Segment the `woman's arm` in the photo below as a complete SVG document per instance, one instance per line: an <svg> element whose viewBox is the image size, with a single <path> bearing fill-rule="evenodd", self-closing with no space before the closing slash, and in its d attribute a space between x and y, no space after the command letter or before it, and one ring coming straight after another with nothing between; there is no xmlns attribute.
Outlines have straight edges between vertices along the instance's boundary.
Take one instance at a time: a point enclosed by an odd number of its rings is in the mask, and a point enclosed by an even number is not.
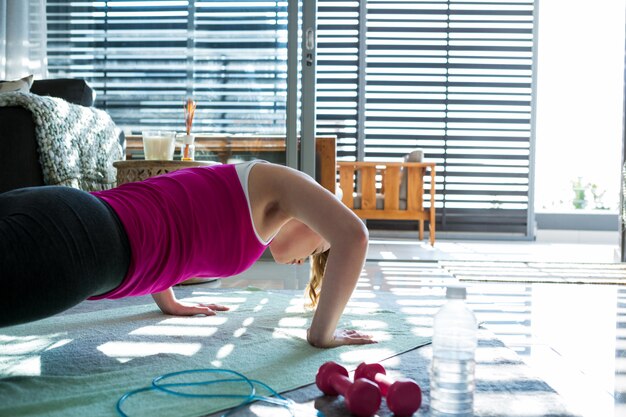
<svg viewBox="0 0 626 417"><path fill-rule="evenodd" d="M200 314L209 316L216 314L216 311L225 311L229 310L229 307L213 304L197 304L180 302L176 298L173 289L170 288L161 292L152 294L153 299L164 314L180 316L191 316Z"/></svg>
<svg viewBox="0 0 626 417"><path fill-rule="evenodd" d="M310 344L319 347L332 347L349 344L356 344L371 343L374 341L368 335L336 329L337 324L357 284L365 259L368 243L367 231L353 230L331 243L331 248L326 267L319 300L307 338Z"/></svg>
<svg viewBox="0 0 626 417"><path fill-rule="evenodd" d="M286 221L294 217L323 237L331 246L318 304L308 335L309 344L319 347L331 347L348 344L373 343L371 337L352 331L337 330L336 326L355 288L364 264L368 245L368 232L362 221L332 194L306 175L293 169L277 165L257 164L250 179L251 200L267 198L269 192L282 215L276 216Z"/></svg>

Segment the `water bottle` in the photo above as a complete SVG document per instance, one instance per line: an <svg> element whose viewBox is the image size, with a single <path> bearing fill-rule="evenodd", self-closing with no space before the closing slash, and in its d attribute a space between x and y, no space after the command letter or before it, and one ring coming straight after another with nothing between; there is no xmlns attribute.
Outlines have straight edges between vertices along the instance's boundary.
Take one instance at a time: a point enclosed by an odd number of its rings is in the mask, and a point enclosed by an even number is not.
<svg viewBox="0 0 626 417"><path fill-rule="evenodd" d="M477 321L475 315L466 304L466 288L461 286L448 286L446 293L447 301L434 317L433 354L430 375L430 408L432 417L473 417L473 402L475 387L475 354L477 343Z"/></svg>

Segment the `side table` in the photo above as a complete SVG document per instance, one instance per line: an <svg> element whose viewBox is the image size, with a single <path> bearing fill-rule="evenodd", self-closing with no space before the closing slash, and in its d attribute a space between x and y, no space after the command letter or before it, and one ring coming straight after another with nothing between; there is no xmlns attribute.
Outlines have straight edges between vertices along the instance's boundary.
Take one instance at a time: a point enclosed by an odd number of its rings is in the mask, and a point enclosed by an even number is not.
<svg viewBox="0 0 626 417"><path fill-rule="evenodd" d="M219 162L209 161L201 161L157 160L126 160L113 162L113 166L117 169L117 185L132 182L141 181L151 177L175 171L184 168L200 166L206 166L220 164Z"/></svg>

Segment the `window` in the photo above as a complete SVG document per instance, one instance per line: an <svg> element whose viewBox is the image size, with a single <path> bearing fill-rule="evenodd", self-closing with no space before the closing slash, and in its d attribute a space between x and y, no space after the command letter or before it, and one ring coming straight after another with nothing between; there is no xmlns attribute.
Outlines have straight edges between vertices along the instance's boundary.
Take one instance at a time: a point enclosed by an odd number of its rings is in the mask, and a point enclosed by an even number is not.
<svg viewBox="0 0 626 417"><path fill-rule="evenodd" d="M87 79L97 92L96 106L108 112L125 131L137 133L146 129L184 130L183 104L187 97L192 97L199 103L193 127L196 132L285 134L287 12L287 2L229 1L73 1L48 0L48 24L49 72L55 76L79 77Z"/></svg>
<svg viewBox="0 0 626 417"><path fill-rule="evenodd" d="M622 149L624 54L624 28L626 9L626 0L589 0L573 2L565 0L541 1L539 15L540 26L538 44L537 149L536 209L538 213L577 213L595 211L596 216L601 213L610 213L615 217L610 230L618 231L616 215L619 207ZM580 32L582 24L587 28Z"/></svg>
<svg viewBox="0 0 626 417"><path fill-rule="evenodd" d="M388 0L346 1L318 0L317 133L337 135L339 159L398 160L415 147L424 149L427 160L437 162L438 230L456 232L503 232L524 236L530 235L531 122L533 76L534 0ZM99 93L96 105L108 111L119 125L136 133L146 128L182 129L182 102L191 94L198 100L197 129L203 133L285 133L287 2L235 1L104 1L100 2L48 0L50 74L87 78Z"/></svg>
<svg viewBox="0 0 626 417"><path fill-rule="evenodd" d="M319 4L319 58L318 111L319 129L339 137L338 157L355 161L361 152L366 160L399 160L413 148L423 148L428 160L437 162L438 230L462 232L504 232L525 235L529 232L529 209L533 59L534 1L488 1L448 0L413 1L369 0L365 3L321 0ZM359 65L359 54L363 54L364 67Z"/></svg>

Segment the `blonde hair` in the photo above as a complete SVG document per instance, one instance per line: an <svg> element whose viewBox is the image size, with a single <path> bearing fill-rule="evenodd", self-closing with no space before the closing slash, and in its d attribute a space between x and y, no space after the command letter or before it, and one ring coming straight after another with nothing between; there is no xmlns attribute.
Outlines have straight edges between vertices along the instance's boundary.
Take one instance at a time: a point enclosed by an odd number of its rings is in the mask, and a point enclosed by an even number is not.
<svg viewBox="0 0 626 417"><path fill-rule="evenodd" d="M305 304L306 307L315 308L319 299L321 287L330 250L330 249L321 253L310 256L311 269L309 281L305 289L305 294L309 297L309 302Z"/></svg>

